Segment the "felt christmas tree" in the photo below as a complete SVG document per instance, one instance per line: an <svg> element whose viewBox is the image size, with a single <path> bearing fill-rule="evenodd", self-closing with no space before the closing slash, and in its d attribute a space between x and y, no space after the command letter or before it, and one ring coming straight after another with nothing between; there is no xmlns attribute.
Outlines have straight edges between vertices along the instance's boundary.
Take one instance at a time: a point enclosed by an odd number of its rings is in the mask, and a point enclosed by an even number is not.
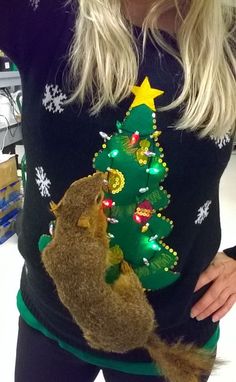
<svg viewBox="0 0 236 382"><path fill-rule="evenodd" d="M122 123L117 121L116 126L117 132L110 136L103 132L99 132L104 140L103 148L94 156L94 169L104 172L108 172L108 182L103 205L108 221L108 234L110 239L111 259L107 274L107 282L112 283L119 275L121 262L124 258L132 267L139 278L144 288L152 290L156 290L167 286L176 281L180 275L174 271L178 258L176 251L165 244L165 239L171 232L173 228L173 221L164 215L164 210L168 205L171 197L161 184L168 174L168 166L164 159L164 151L159 142L161 131L158 130L156 109L154 99L161 96L165 91L151 88L148 78L146 77L141 86L134 86L132 90L135 96L134 100Z"/></svg>

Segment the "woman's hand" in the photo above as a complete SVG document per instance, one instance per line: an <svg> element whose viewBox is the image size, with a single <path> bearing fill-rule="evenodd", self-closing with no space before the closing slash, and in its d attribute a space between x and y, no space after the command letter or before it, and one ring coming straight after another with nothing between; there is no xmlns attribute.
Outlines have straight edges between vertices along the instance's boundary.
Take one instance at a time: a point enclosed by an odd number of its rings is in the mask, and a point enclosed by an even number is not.
<svg viewBox="0 0 236 382"><path fill-rule="evenodd" d="M214 322L218 321L228 313L236 301L236 260L230 258L222 252L219 252L208 267L200 276L196 285L194 292L196 292L208 283L213 282L210 288L204 295L193 307L191 311L191 317L200 321L212 315L212 321Z"/></svg>

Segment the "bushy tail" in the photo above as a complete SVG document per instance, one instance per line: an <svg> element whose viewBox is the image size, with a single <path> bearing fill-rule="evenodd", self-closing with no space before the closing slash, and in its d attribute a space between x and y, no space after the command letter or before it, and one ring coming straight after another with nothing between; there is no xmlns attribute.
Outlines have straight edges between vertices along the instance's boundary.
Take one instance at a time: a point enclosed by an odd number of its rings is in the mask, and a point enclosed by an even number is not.
<svg viewBox="0 0 236 382"><path fill-rule="evenodd" d="M180 342L180 341L172 345L167 344L156 335L152 333L145 347L148 351L151 357L160 369L162 373L169 382L199 382L202 375L207 375L211 373L215 360L215 356L211 353L203 349L200 349L193 345L189 344L187 345Z"/></svg>

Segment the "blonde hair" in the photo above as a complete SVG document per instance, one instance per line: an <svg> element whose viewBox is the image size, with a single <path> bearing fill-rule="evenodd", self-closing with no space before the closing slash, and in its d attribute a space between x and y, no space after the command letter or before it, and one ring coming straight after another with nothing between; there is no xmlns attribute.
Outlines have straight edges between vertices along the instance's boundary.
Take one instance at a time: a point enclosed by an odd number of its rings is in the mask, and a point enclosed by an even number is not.
<svg viewBox="0 0 236 382"><path fill-rule="evenodd" d="M160 112L170 110L180 106L181 116L174 127L183 130L198 131L201 138L210 135L220 138L227 133L234 134L236 123L236 70L235 37L236 8L230 4L230 0L155 0L152 5L142 25L143 43L142 60L144 55L147 36L151 39L153 43L162 47L174 57L182 65L184 76L183 86L179 95L171 104L156 109ZM71 93L69 103L76 101L82 104L88 99L90 103L90 115L97 115L104 106L114 106L130 95L132 87L137 81L139 64L140 64L138 49L134 39L132 26L124 16L122 0L69 0L75 3L76 21L74 37L70 50L68 63L70 68L69 84ZM161 14L176 7L176 38L179 50L175 50L163 37L158 28L158 20Z"/></svg>

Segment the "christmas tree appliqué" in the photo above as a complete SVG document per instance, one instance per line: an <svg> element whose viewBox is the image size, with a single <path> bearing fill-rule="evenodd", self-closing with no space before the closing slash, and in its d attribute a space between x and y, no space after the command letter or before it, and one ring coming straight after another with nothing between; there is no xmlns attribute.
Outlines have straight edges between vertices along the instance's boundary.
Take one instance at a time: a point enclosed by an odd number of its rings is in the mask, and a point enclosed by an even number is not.
<svg viewBox="0 0 236 382"><path fill-rule="evenodd" d="M54 114L57 113L62 113L64 110L63 105L63 101L67 99L67 97L62 91L59 87L58 85L50 85L46 84L45 89L44 97L42 102L45 109Z"/></svg>
<svg viewBox="0 0 236 382"><path fill-rule="evenodd" d="M134 86L132 90L135 96L134 100L122 123L118 121L116 125L118 132L111 136L103 132L99 132L105 142L102 146L102 150L95 154L94 163L94 169L104 172L108 172L108 183L103 204L108 222L108 234L110 241L111 258L110 262L111 266L107 273L107 281L112 283L119 275L119 263L124 259L130 264L139 278L144 288L154 290L166 287L174 282L179 278L180 274L174 271L178 261L177 252L163 241L172 231L174 224L172 220L161 213L168 205L171 197L161 184L168 174L168 167L164 159L164 151L159 141L162 132L157 130L157 114L154 99L161 96L165 91L152 88L147 76L140 86Z"/></svg>
<svg viewBox="0 0 236 382"><path fill-rule="evenodd" d="M207 201L205 204L198 209L198 215L196 221L195 219L195 224L202 224L202 222L206 219L209 214L209 208L212 202L211 201Z"/></svg>
<svg viewBox="0 0 236 382"><path fill-rule="evenodd" d="M37 167L35 168L36 172L36 179L35 179L42 197L49 197L51 196L49 190L50 190L51 182L47 177L46 173L44 171L43 167Z"/></svg>

